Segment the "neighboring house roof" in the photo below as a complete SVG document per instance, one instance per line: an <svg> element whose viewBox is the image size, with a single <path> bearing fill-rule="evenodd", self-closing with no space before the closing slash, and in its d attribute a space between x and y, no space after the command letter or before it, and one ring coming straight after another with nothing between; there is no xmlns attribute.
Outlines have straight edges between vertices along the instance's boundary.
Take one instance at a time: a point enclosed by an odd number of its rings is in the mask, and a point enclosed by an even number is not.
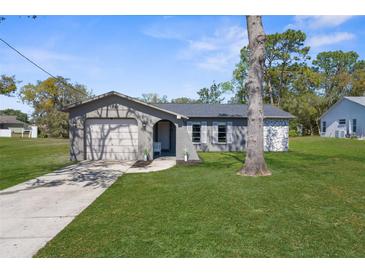
<svg viewBox="0 0 365 274"><path fill-rule="evenodd" d="M243 118L247 117L247 110L248 106L243 104L150 104L128 96L118 92L112 91L107 93L97 96L91 98L83 101L79 103L72 104L63 109L63 111L69 111L69 110L94 101L101 99L105 97L114 95L126 99L136 102L143 105L157 109L164 112L168 113L188 119L190 117L239 117ZM294 118L294 116L289 113L282 110L271 105L264 105L264 116L267 118Z"/></svg>
<svg viewBox="0 0 365 274"><path fill-rule="evenodd" d="M0 115L0 124L23 124L21 125L25 124L25 123L16 119L16 116L4 115Z"/></svg>
<svg viewBox="0 0 365 274"><path fill-rule="evenodd" d="M341 102L344 100L348 100L355 103L359 104L365 107L365 96L359 97L354 97L346 96L339 100L334 104L326 111L321 115L320 119L333 109L336 106Z"/></svg>
<svg viewBox="0 0 365 274"><path fill-rule="evenodd" d="M178 113L164 109L162 109L154 105L150 104L147 103L134 98L115 91L113 91L97 96L95 96L91 98L78 103L72 104L64 108L63 111L69 111L69 110L79 106L82 105L101 99L105 97L114 95L125 99L130 100L143 105L168 113L188 119L189 118L185 116L179 113Z"/></svg>
<svg viewBox="0 0 365 274"><path fill-rule="evenodd" d="M245 118L247 117L248 105L242 104L154 104L157 106L168 110L177 112L185 115L189 117L232 117ZM294 118L294 116L289 113L271 105L264 105L264 117L269 118Z"/></svg>
<svg viewBox="0 0 365 274"><path fill-rule="evenodd" d="M361 96L363 97L344 97L344 98L356 103L361 104L359 105L365 106L365 96Z"/></svg>

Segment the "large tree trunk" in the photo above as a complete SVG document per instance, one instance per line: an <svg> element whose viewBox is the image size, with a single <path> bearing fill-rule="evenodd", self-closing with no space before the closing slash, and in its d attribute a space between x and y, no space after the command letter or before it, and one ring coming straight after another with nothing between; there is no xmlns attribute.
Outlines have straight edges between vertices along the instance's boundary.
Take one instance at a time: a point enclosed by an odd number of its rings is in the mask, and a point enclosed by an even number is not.
<svg viewBox="0 0 365 274"><path fill-rule="evenodd" d="M271 174L266 165L264 157L264 146L263 121L264 117L263 108L263 101L262 97L263 91L264 61L265 47L265 35L262 24L261 16L247 16L247 27L248 33L250 54L249 59L248 88L249 97L248 116L248 131L246 157L244 167L239 172L238 174L250 176L266 176Z"/></svg>

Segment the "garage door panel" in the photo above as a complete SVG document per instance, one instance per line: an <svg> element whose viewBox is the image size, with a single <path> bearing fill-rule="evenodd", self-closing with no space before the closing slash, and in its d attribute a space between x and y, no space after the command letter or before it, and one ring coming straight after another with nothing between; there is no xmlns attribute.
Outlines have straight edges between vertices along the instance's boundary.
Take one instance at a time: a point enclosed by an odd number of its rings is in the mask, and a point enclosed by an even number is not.
<svg viewBox="0 0 365 274"><path fill-rule="evenodd" d="M90 125L89 130L92 133L99 134L104 133L102 134L115 133L127 133L125 134L134 133L138 133L138 132L137 128L133 126L123 127L114 127L116 128L110 127L99 127L91 126Z"/></svg>
<svg viewBox="0 0 365 274"><path fill-rule="evenodd" d="M87 141L87 145L92 147L103 146L137 146L138 144L138 140L124 139L111 139L107 138L104 140L99 138L97 139L92 139Z"/></svg>
<svg viewBox="0 0 365 274"><path fill-rule="evenodd" d="M130 133L132 134L126 133L119 133L111 132L107 134L98 133L92 132L87 132L86 136L89 140L90 139L92 135L92 139L131 139L137 139L138 137L138 133Z"/></svg>
<svg viewBox="0 0 365 274"><path fill-rule="evenodd" d="M89 151L92 152L97 153L104 152L108 152L125 153L136 153L137 151L136 147L128 146L107 146L103 147L89 147Z"/></svg>
<svg viewBox="0 0 365 274"><path fill-rule="evenodd" d="M135 153L123 153L125 154L117 153L111 153L107 152L102 154L98 153L86 153L88 154L86 156L88 160L136 160L137 154Z"/></svg>
<svg viewBox="0 0 365 274"><path fill-rule="evenodd" d="M137 122L132 119L88 119L86 122L86 158L93 160L105 159L106 160L133 160L137 159L138 145L138 131Z"/></svg>

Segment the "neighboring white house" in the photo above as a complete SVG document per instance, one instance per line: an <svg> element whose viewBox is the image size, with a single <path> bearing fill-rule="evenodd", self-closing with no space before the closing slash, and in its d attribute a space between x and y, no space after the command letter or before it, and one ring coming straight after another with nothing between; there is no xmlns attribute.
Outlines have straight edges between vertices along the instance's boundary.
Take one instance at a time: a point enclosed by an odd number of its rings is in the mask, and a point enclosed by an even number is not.
<svg viewBox="0 0 365 274"><path fill-rule="evenodd" d="M37 126L32 125L31 127L27 124L21 121L17 120L16 116L6 115L0 115L0 137L11 137L15 134L19 134L22 137L37 138L37 132L38 134Z"/></svg>
<svg viewBox="0 0 365 274"><path fill-rule="evenodd" d="M344 97L331 107L330 107L328 111L323 114L320 121L321 125L321 136L326 137L330 137L343 138L347 137L356 136L360 138L365 138L365 96L361 97Z"/></svg>

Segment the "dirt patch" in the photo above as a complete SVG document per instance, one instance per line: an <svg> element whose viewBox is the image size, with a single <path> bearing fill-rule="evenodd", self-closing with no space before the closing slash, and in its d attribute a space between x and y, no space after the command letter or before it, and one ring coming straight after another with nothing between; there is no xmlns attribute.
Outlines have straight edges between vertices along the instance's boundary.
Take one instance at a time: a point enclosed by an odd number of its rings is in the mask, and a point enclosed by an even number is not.
<svg viewBox="0 0 365 274"><path fill-rule="evenodd" d="M151 161L145 161L139 160L133 164L132 167L132 168L136 168L145 167L151 164L153 162Z"/></svg>

